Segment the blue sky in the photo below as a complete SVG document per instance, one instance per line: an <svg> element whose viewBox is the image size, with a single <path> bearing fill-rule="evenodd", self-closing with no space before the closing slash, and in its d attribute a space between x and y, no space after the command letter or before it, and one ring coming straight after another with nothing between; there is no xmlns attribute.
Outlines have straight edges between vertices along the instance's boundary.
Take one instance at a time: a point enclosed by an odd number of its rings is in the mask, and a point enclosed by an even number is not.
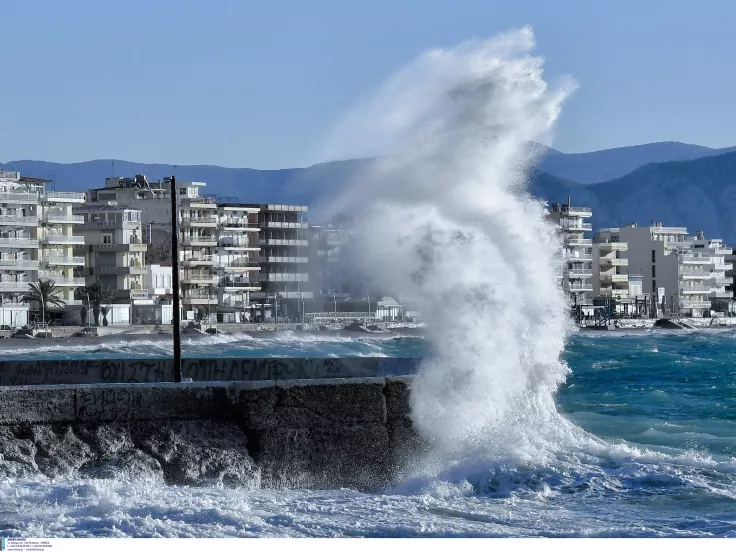
<svg viewBox="0 0 736 552"><path fill-rule="evenodd" d="M176 164L213 164L242 167L277 168L308 165L338 119L392 73L424 51L494 34L528 24L533 25L548 77L570 74L581 86L566 105L552 146L569 153L656 141L675 140L718 147L736 144L736 61L736 3L727 1L581 1L406 0L336 1L159 0L114 2L41 0L2 3L2 61L0 160L35 159L64 162L109 158Z"/></svg>

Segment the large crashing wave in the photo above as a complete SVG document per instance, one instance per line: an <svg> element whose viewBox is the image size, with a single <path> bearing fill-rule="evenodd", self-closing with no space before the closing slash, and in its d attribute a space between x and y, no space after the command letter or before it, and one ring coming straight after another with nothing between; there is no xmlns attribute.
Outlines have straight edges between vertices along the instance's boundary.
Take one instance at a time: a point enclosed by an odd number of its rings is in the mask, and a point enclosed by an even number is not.
<svg viewBox="0 0 736 552"><path fill-rule="evenodd" d="M560 246L552 225L545 218L545 206L532 198L525 187L529 168L539 150L532 145L546 140L566 98L575 85L568 78L553 88L543 80L543 59L528 55L534 45L532 29L525 28L484 42L470 42L451 49L429 51L393 77L366 105L348 117L336 132L328 156L340 157L361 154L380 154L331 206L332 210L360 215L362 269L388 289L396 290L422 313L435 351L415 381L412 402L415 425L440 450L455 458L469 458L478 450L491 450L499 458L522 460L541 453L539 439L557 414L553 394L566 377L567 367L559 360L569 328L564 297L557 283L561 268L556 254Z"/></svg>

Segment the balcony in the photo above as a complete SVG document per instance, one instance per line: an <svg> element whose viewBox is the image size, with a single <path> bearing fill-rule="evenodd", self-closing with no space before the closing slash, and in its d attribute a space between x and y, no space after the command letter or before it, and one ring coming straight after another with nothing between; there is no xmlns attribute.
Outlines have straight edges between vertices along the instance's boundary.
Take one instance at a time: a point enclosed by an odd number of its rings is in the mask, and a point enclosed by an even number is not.
<svg viewBox="0 0 736 552"><path fill-rule="evenodd" d="M214 216L205 216L203 217L183 217L180 222L180 227L193 227L216 228L217 226L217 218Z"/></svg>
<svg viewBox="0 0 736 552"><path fill-rule="evenodd" d="M253 270L261 270L261 265L260 260L254 259L235 259L229 262L227 260L221 261L218 267L226 271L234 271L239 272Z"/></svg>
<svg viewBox="0 0 736 552"><path fill-rule="evenodd" d="M300 222L277 222L265 221L260 223L262 228L287 229L308 229L308 223Z"/></svg>
<svg viewBox="0 0 736 552"><path fill-rule="evenodd" d="M16 282L0 281L0 292L27 292L29 289L29 282Z"/></svg>
<svg viewBox="0 0 736 552"><path fill-rule="evenodd" d="M42 243L47 244L57 244L80 245L84 245L85 241L83 236L70 236L58 234L52 234L42 238Z"/></svg>
<svg viewBox="0 0 736 552"><path fill-rule="evenodd" d="M681 280L699 280L708 279L712 276L710 272L702 271L681 271L679 276Z"/></svg>
<svg viewBox="0 0 736 552"><path fill-rule="evenodd" d="M253 223L244 218L240 219L236 218L227 218L222 221L221 224L224 228L233 229L237 229L251 231L260 231L261 226L257 223Z"/></svg>
<svg viewBox="0 0 736 552"><path fill-rule="evenodd" d="M244 291L249 290L256 291L261 289L260 283L249 279L239 278L221 278L218 285L223 288L228 289L235 289Z"/></svg>
<svg viewBox="0 0 736 552"><path fill-rule="evenodd" d="M592 239L584 238L576 239L578 238L567 238L563 241L565 245L570 247L587 246L592 246Z"/></svg>
<svg viewBox="0 0 736 552"><path fill-rule="evenodd" d="M564 259L568 262L588 262L592 261L593 258L591 254L584 254L577 256L572 256L568 253Z"/></svg>
<svg viewBox="0 0 736 552"><path fill-rule="evenodd" d="M39 196L37 192L0 192L0 203L11 204L20 204L33 205L37 204Z"/></svg>
<svg viewBox="0 0 736 552"><path fill-rule="evenodd" d="M628 258L618 258L600 257L599 260L600 265L616 267L628 266L629 262Z"/></svg>
<svg viewBox="0 0 736 552"><path fill-rule="evenodd" d="M591 278L593 275L593 269L581 268L583 269L566 269L566 273L570 279L581 278Z"/></svg>
<svg viewBox="0 0 736 552"><path fill-rule="evenodd" d="M308 257L283 257L279 256L277 257L263 257L262 263L279 263L302 264L307 264L309 261Z"/></svg>
<svg viewBox="0 0 736 552"><path fill-rule="evenodd" d="M6 215L0 215L0 225L7 226L30 226L34 227L38 226L38 216L28 216Z"/></svg>
<svg viewBox="0 0 736 552"><path fill-rule="evenodd" d="M711 302L709 301L680 300L679 305L681 309L702 309L711 307Z"/></svg>
<svg viewBox="0 0 736 552"><path fill-rule="evenodd" d="M282 273L260 273L258 280L264 282L308 282L308 274Z"/></svg>
<svg viewBox="0 0 736 552"><path fill-rule="evenodd" d="M215 282L214 275L208 272L202 271L184 271L181 278L182 283L189 284L196 284L213 285Z"/></svg>
<svg viewBox="0 0 736 552"><path fill-rule="evenodd" d="M628 282L628 274L622 274L608 273L602 272L599 276L601 282Z"/></svg>
<svg viewBox="0 0 736 552"><path fill-rule="evenodd" d="M196 237L186 237L181 240L181 244L185 246L194 247L213 247L217 245L217 240L215 236L200 236Z"/></svg>
<svg viewBox="0 0 736 552"><path fill-rule="evenodd" d="M42 198L50 202L61 202L84 203L86 197L84 193L74 192L46 192Z"/></svg>
<svg viewBox="0 0 736 552"><path fill-rule="evenodd" d="M45 271L39 271L39 279L45 279L52 280L57 286L68 287L82 287L86 285L85 278L70 278Z"/></svg>
<svg viewBox="0 0 736 552"><path fill-rule="evenodd" d="M710 286L689 286L680 288L680 295L695 294L699 294L710 293L712 289Z"/></svg>
<svg viewBox="0 0 736 552"><path fill-rule="evenodd" d="M100 251L120 251L139 252L143 252L147 251L147 244L137 243L115 243L113 244L92 244L91 246L93 250Z"/></svg>
<svg viewBox="0 0 736 552"><path fill-rule="evenodd" d="M206 197L192 197L180 196L179 200L181 205L186 205L187 208L196 209L216 209L217 207L216 201L214 198Z"/></svg>
<svg viewBox="0 0 736 552"><path fill-rule="evenodd" d="M54 215L48 214L43 217L43 222L50 224L84 224L84 217L75 215Z"/></svg>
<svg viewBox="0 0 736 552"><path fill-rule="evenodd" d="M728 291L718 291L711 293L711 298L723 299L728 299L733 297L733 296L732 292Z"/></svg>
<svg viewBox="0 0 736 552"><path fill-rule="evenodd" d="M39 262L32 260L20 260L0 259L0 269L5 270L19 271L30 270L38 270L39 266Z"/></svg>
<svg viewBox="0 0 736 552"><path fill-rule="evenodd" d="M593 287L592 283L584 283L574 284L570 283L567 289L572 292L581 292L592 291Z"/></svg>
<svg viewBox="0 0 736 552"><path fill-rule="evenodd" d="M218 300L217 295L211 292L195 289L185 290L185 296L182 297L182 303L190 305L206 305L217 304Z"/></svg>
<svg viewBox="0 0 736 552"><path fill-rule="evenodd" d="M259 240L259 244L263 245L274 246L286 246L305 247L309 245L308 240L298 240L276 239L265 239L263 240Z"/></svg>
<svg viewBox="0 0 736 552"><path fill-rule="evenodd" d="M183 258L181 262L185 266L214 266L216 262L216 257L213 255L200 255L198 256L187 256Z"/></svg>
<svg viewBox="0 0 736 552"><path fill-rule="evenodd" d="M680 263L687 265L693 265L697 264L704 265L709 265L714 263L713 257L709 256L698 256L689 254L685 254L680 256Z"/></svg>
<svg viewBox="0 0 736 552"><path fill-rule="evenodd" d="M603 242L597 244L599 249L599 250L612 251L628 251L628 244L620 242Z"/></svg>
<svg viewBox="0 0 736 552"><path fill-rule="evenodd" d="M45 256L41 259L44 263L50 266L84 266L86 261L85 262L85 257L79 256Z"/></svg>
<svg viewBox="0 0 736 552"><path fill-rule="evenodd" d="M39 241L28 238L0 238L0 248L9 249L37 249L39 246Z"/></svg>
<svg viewBox="0 0 736 552"><path fill-rule="evenodd" d="M227 250L249 250L256 251L260 250L257 240L241 239L237 239L229 236L220 238L219 246Z"/></svg>
<svg viewBox="0 0 736 552"><path fill-rule="evenodd" d="M120 266L98 267L94 267L93 270L99 274L106 274L129 275L141 275L147 273L147 268L144 266L136 265L131 266Z"/></svg>

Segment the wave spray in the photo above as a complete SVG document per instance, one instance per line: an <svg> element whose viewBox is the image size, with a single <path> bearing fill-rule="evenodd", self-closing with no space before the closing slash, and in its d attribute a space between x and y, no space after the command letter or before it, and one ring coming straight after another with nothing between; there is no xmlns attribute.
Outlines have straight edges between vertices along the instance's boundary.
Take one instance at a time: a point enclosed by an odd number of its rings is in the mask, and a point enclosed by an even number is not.
<svg viewBox="0 0 736 552"><path fill-rule="evenodd" d="M543 59L529 55L535 43L529 27L487 41L466 43L451 49L429 51L391 78L369 101L350 115L334 134L327 156L377 155L331 204L330 211L358 214L361 232L356 247L360 254L362 272L371 276L383 289L399 291L402 299L422 312L434 355L425 361L413 385L412 402L414 423L447 468L447 461L467 462L481 454L505 462L539 461L550 422L561 430L566 425L557 414L553 394L566 377L567 367L559 360L569 328L564 296L557 283L562 270L557 252L560 246L553 227L545 218L545 206L530 196L525 185L531 165L540 152L574 83L566 80L551 88L542 77Z"/></svg>

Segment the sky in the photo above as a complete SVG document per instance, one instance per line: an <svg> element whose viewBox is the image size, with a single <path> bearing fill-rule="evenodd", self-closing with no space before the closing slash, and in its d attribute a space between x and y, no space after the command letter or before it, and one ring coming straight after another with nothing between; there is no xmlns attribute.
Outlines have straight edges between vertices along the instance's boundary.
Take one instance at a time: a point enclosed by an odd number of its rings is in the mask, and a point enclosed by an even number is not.
<svg viewBox="0 0 736 552"><path fill-rule="evenodd" d="M546 58L545 74L550 80L570 74L580 86L564 107L552 146L567 153L670 140L720 147L736 145L736 72L733 68L736 57L736 3L728 0L670 1L476 0L273 0L257 2L246 0L128 0L120 2L38 0L2 3L2 83L0 87L0 161L28 159L73 163L97 158L173 164L204 164L269 169L304 166L317 162L320 149L339 120L396 71L424 52L530 25L535 29L538 53Z"/></svg>

